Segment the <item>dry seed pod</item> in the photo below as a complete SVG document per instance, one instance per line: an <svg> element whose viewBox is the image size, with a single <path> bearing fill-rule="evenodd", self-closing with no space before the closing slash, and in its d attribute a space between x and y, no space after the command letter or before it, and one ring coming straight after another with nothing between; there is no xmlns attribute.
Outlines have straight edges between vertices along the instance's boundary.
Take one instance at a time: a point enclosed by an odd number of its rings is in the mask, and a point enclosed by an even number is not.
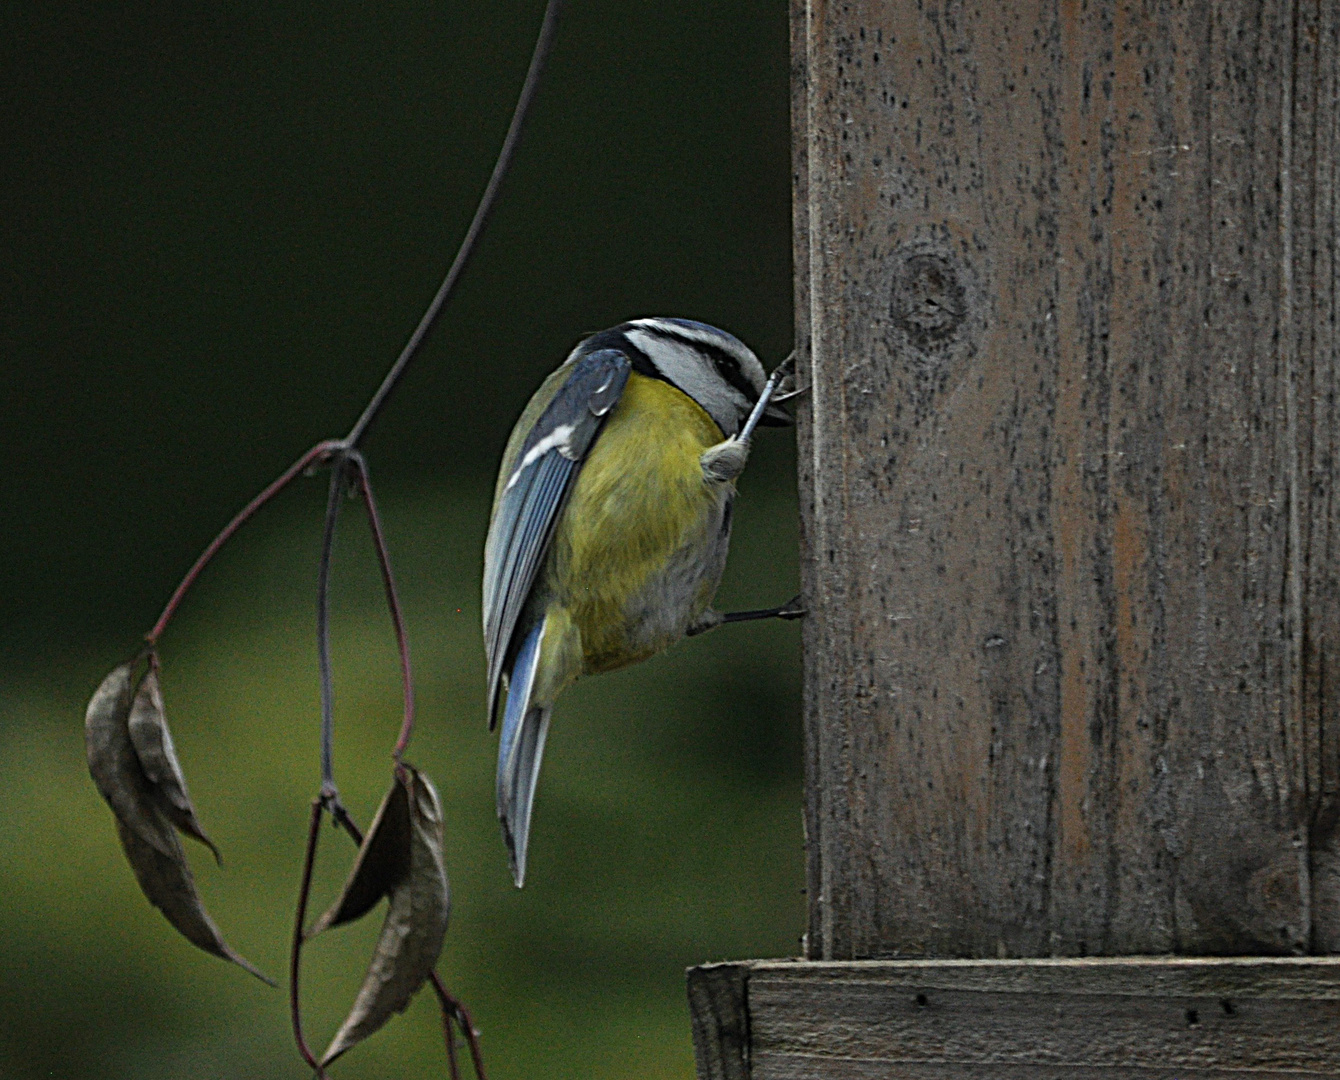
<svg viewBox="0 0 1340 1080"><path fill-rule="evenodd" d="M406 764L398 768L394 786L403 789L409 820L408 872L390 891L390 904L375 952L353 1008L321 1059L322 1067L379 1029L394 1013L402 1011L433 969L441 950L449 915L449 894L443 859L442 815L437 794L429 779Z"/></svg>
<svg viewBox="0 0 1340 1080"><path fill-rule="evenodd" d="M404 880L410 869L411 849L411 821L409 792L405 785L395 781L384 798L366 834L349 877L340 895L325 914L315 923L307 936L314 936L329 928L355 920L365 914L382 898Z"/></svg>
<svg viewBox="0 0 1340 1080"><path fill-rule="evenodd" d="M237 964L271 985L276 985L226 944L199 898L182 846L167 815L170 799L150 780L135 749L128 724L136 701L132 676L139 657L113 669L96 691L86 711L86 742L89 770L99 790L113 811L122 847L145 895L187 939L206 951Z"/></svg>
<svg viewBox="0 0 1340 1080"><path fill-rule="evenodd" d="M151 666L142 680L133 700L128 719L129 736L141 766L152 787L160 808L177 828L208 846L218 863L222 863L220 851L204 831L195 813L167 723L157 671Z"/></svg>

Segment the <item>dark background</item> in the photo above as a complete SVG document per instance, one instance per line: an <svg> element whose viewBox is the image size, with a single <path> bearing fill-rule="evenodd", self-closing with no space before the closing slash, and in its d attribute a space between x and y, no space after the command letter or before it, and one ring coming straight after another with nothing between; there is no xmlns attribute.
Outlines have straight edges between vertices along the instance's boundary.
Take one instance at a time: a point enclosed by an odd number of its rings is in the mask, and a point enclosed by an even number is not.
<svg viewBox="0 0 1340 1080"><path fill-rule="evenodd" d="M523 3L9 5L0 14L0 356L5 364L6 526L0 546L0 799L10 827L0 839L0 1077L301 1076L281 996L184 945L138 894L82 763L82 705L103 673L130 651L197 552L238 507L315 440L345 432L413 327L463 234L506 127L544 5ZM581 684L560 703L537 807L531 881L513 891L492 814L492 739L483 728L478 566L493 470L510 426L533 388L582 334L645 313L693 316L736 332L771 366L792 344L786 6L752 1L665 4L572 0L526 138L482 247L439 326L366 442L410 619L424 716L412 756L442 788L456 907L441 970L479 1014L493 1077L691 1076L683 965L728 956L792 954L803 922L797 630L789 625L726 628L630 671ZM273 973L282 970L306 809L317 782L312 598L323 481L302 483L241 536L203 580L163 643L167 705L199 810L229 859L222 872L194 857L204 897L235 945ZM393 655L357 509L340 533L335 602L342 790L365 820L382 790L399 707ZM796 591L792 434L766 431L742 482L736 544L721 601L762 607ZM335 1067L339 1076L431 1075L444 1068L429 999ZM312 1039L323 1044L355 990L378 919L313 953L309 977ZM335 836L324 847L322 898L335 888L350 854Z"/></svg>
<svg viewBox="0 0 1340 1080"><path fill-rule="evenodd" d="M288 5L172 3L154 5L10 6L0 20L4 152L0 159L0 239L6 290L0 345L6 363L10 530L0 556L11 591L5 650L24 659L49 647L36 636L115 633L148 620L189 559L233 510L312 442L345 431L416 323L467 225L512 112L542 3L323 5L320 12ZM786 8L762 2L649 4L572 0L518 160L486 238L447 315L365 445L386 490L481 480L494 468L507 432L530 390L579 335L640 314L683 313L730 328L773 363L791 347Z"/></svg>

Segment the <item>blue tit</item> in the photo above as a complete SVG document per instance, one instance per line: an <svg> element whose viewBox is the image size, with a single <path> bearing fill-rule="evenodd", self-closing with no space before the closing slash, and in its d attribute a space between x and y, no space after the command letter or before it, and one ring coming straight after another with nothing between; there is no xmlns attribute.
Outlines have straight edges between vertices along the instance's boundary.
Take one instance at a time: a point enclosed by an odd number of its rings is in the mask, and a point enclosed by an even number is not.
<svg viewBox="0 0 1340 1080"><path fill-rule="evenodd" d="M499 471L484 558L483 603L490 727L496 723L500 692L506 690L497 774L497 808L517 887L524 882L532 805L551 712L560 693L580 676L612 671L653 656L680 638L738 618L793 617L802 612L785 607L724 616L710 608L727 558L736 479L745 466L753 424L787 425L791 418L769 399L774 386L754 353L733 335L699 322L675 318L643 318L595 334L580 343L534 394L511 434Z"/></svg>

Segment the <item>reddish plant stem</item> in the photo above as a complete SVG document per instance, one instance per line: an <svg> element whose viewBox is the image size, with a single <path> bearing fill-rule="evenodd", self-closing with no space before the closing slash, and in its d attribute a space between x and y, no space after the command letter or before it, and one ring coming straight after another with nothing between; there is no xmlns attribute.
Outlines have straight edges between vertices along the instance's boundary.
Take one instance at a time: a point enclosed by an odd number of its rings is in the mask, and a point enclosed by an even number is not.
<svg viewBox="0 0 1340 1080"><path fill-rule="evenodd" d="M319 561L318 575L316 623L321 715L320 739L321 795L328 801L338 799L333 772L333 744L334 724L333 681L329 634L329 589L334 539L345 475L345 457L341 453L332 465Z"/></svg>
<svg viewBox="0 0 1340 1080"><path fill-rule="evenodd" d="M301 1018L299 982L301 952L305 936L305 916L309 897L322 814L325 808L323 799L319 797L313 800L311 817L295 921L290 960L290 1004L292 1024L297 1047L304 1060L314 1071L318 1080L326 1080L326 1074L305 1040Z"/></svg>
<svg viewBox="0 0 1340 1080"><path fill-rule="evenodd" d="M486 1080L481 1049L478 1042L479 1032L474 1026L472 1018L464 1005L448 991L437 972L433 971L430 976L433 987L439 999L444 1018L444 1025L449 1026L448 1017L453 1018L461 1029L471 1054L472 1062L478 1080ZM451 1045L451 1038L448 1034L449 1053L454 1066L454 1049Z"/></svg>
<svg viewBox="0 0 1340 1080"><path fill-rule="evenodd" d="M448 1060L449 1072L451 1080L460 1080L460 1070L456 1052L455 1037L455 1030L453 1026L454 1019L443 1002L442 1011L442 1021L445 1046Z"/></svg>
<svg viewBox="0 0 1340 1080"><path fill-rule="evenodd" d="M328 457L342 445L338 440L325 440L311 448L254 498L233 518L204 550L182 580L168 602L158 620L146 635L146 640L152 645L156 643L174 614L183 597L212 558L242 525L301 473L313 464Z"/></svg>
<svg viewBox="0 0 1340 1080"><path fill-rule="evenodd" d="M390 562L389 553L372 489L366 461L358 451L350 451L349 460L357 471L359 488L366 509L371 533L383 580L388 607L393 624L399 652L403 690L403 719L400 734L393 750L394 761L399 764L412 736L415 717L414 689L409 644L402 610L398 597Z"/></svg>
<svg viewBox="0 0 1340 1080"><path fill-rule="evenodd" d="M332 816L336 824L344 829L350 836L356 846L361 846L363 839L363 835L361 831L353 821L343 804L336 801L331 806Z"/></svg>
<svg viewBox="0 0 1340 1080"><path fill-rule="evenodd" d="M220 549L258 511L314 463L335 461L327 510L318 601L318 634L322 665L322 779L322 793L313 803L290 957L290 1001L293 1029L299 1052L320 1080L326 1080L325 1072L306 1042L301 1021L299 978L305 919L322 816L326 808L360 846L363 837L339 801L333 784L331 752L333 714L328 646L328 577L339 492L346 462L352 462L358 473L360 490L366 506L397 638L404 686L404 720L393 754L397 767L412 735L414 715L413 685L407 636L367 468L356 448L432 327L478 243L512 161L556 33L563 0L549 0L524 83L491 177L452 265L407 344L345 439L323 441L310 449L239 511L210 543L187 572L146 637L150 664L157 669L158 657L153 650L187 592ZM451 1025L452 1019L463 1028L478 1079L485 1080L474 1024L464 1006L449 994L435 971L431 978L443 1010L448 1059L454 1080L459 1076Z"/></svg>

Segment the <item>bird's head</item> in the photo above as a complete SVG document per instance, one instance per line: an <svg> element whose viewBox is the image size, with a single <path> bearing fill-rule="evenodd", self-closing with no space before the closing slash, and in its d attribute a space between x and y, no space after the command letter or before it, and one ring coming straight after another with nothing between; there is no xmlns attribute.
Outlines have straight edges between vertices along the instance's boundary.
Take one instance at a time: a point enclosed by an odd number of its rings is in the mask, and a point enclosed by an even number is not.
<svg viewBox="0 0 1340 1080"><path fill-rule="evenodd" d="M709 324L681 318L649 317L630 321L586 338L569 357L569 361L597 349L614 348L628 356L636 373L665 380L689 396L711 416L726 437L738 434L766 385L766 374L756 355L736 337ZM768 405L759 423L771 426L786 426L792 422L790 416L777 405Z"/></svg>

